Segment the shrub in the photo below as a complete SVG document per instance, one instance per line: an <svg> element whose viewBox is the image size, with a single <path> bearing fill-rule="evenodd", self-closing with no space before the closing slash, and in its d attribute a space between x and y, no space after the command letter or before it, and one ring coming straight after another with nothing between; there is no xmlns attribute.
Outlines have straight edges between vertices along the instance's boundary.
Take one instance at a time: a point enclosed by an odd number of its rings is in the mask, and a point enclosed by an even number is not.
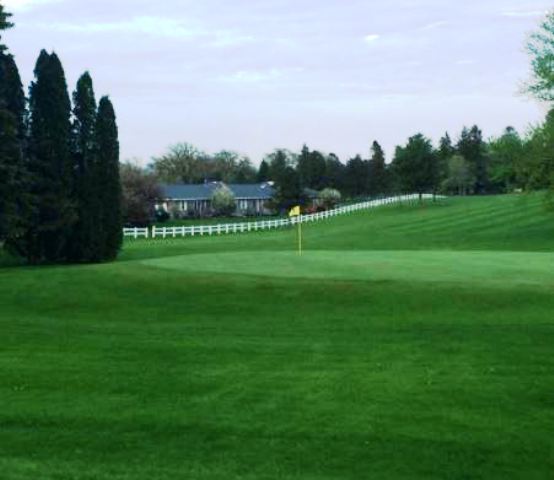
<svg viewBox="0 0 554 480"><path fill-rule="evenodd" d="M340 202L342 197L340 192L338 190L330 188L326 188L318 193L318 198L323 205L327 208L332 208L336 206Z"/></svg>
<svg viewBox="0 0 554 480"><path fill-rule="evenodd" d="M214 192L211 199L213 209L216 214L223 216L230 215L236 210L236 206L235 197L232 191L228 187L224 185L220 185Z"/></svg>

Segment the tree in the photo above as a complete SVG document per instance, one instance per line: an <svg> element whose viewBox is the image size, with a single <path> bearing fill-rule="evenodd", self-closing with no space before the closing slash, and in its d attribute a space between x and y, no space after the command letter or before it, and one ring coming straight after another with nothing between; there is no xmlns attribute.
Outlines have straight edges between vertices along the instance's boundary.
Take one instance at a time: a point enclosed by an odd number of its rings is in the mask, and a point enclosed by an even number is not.
<svg viewBox="0 0 554 480"><path fill-rule="evenodd" d="M399 181L400 188L405 192L415 192L421 195L425 192L435 192L438 188L438 161L436 153L433 148L431 141L422 134L417 134L409 139L406 147L397 147L393 164L396 173Z"/></svg>
<svg viewBox="0 0 554 480"><path fill-rule="evenodd" d="M360 155L357 156L349 160L346 166L345 173L345 190L350 196L355 197L361 196L367 193L369 178L369 169L368 162L362 159Z"/></svg>
<svg viewBox="0 0 554 480"><path fill-rule="evenodd" d="M439 143L439 147L437 151L439 176L440 182L444 181L448 175L448 165L449 161L456 153L456 149L452 142L451 137L447 131L444 136L440 139Z"/></svg>
<svg viewBox="0 0 554 480"><path fill-rule="evenodd" d="M236 207L236 203L235 196L231 190L225 185L221 184L214 191L211 198L212 207L217 215L224 216L231 215L235 211Z"/></svg>
<svg viewBox="0 0 554 480"><path fill-rule="evenodd" d="M100 259L103 241L103 234L101 196L104 186L99 183L97 161L97 148L95 132L97 109L92 80L89 73L85 72L79 79L73 97L74 106L73 111L74 116L72 134L74 189L73 194L78 218L73 228L73 234L68 248L71 261L91 262Z"/></svg>
<svg viewBox="0 0 554 480"><path fill-rule="evenodd" d="M384 151L377 141L374 141L371 150L372 156L369 162L368 194L373 195L377 195L384 194L388 189L387 169L386 164Z"/></svg>
<svg viewBox="0 0 554 480"><path fill-rule="evenodd" d="M507 127L504 133L501 137L492 139L489 143L489 165L492 190L496 192L509 192L516 188L520 188L524 187L524 183L519 181L518 171L522 170L525 159L524 145L522 140L517 131L512 127Z"/></svg>
<svg viewBox="0 0 554 480"><path fill-rule="evenodd" d="M278 209L288 211L293 207L299 205L304 205L306 202L306 197L302 188L299 175L295 168L289 165L290 166L286 166L275 185L276 189L274 200Z"/></svg>
<svg viewBox="0 0 554 480"><path fill-rule="evenodd" d="M262 182L266 182L270 180L269 165L267 161L266 160L262 160L257 175L257 181L261 183Z"/></svg>
<svg viewBox="0 0 554 480"><path fill-rule="evenodd" d="M11 28L14 26L12 22L9 21L9 19L12 15L13 14L7 12L4 10L4 6L0 4L0 32ZM5 45L4 45L0 43L0 52L2 52L6 49ZM0 41L1 39L2 38L0 34Z"/></svg>
<svg viewBox="0 0 554 480"><path fill-rule="evenodd" d="M546 15L538 30L531 35L527 45L527 50L531 58L532 77L526 87L527 92L539 100L549 102L554 101L554 11Z"/></svg>
<svg viewBox="0 0 554 480"><path fill-rule="evenodd" d="M466 195L474 187L475 179L468 162L462 155L454 155L448 159L448 168L447 177L443 182L443 190L449 193L453 193L459 195Z"/></svg>
<svg viewBox="0 0 554 480"><path fill-rule="evenodd" d="M200 183L209 177L209 166L206 161L206 155L191 144L185 143L180 143L170 147L168 152L162 156L153 159L152 168L158 178L162 181L168 183L182 182L183 183Z"/></svg>
<svg viewBox="0 0 554 480"><path fill-rule="evenodd" d="M298 158L298 163L297 168L301 183L303 188L309 188L317 190L323 187L325 183L326 164L324 155L317 151L310 151L306 145L304 145L301 153Z"/></svg>
<svg viewBox="0 0 554 480"><path fill-rule="evenodd" d="M265 157L264 160L269 166L269 178L278 185L283 184L286 171L288 167L295 169L296 165L296 161L293 155L289 151L282 149L278 149Z"/></svg>
<svg viewBox="0 0 554 480"><path fill-rule="evenodd" d="M518 171L518 180L524 182L526 188L530 190L547 189L554 190L554 108L548 114L545 122L541 125L536 127L532 130L524 147L524 161L519 164Z"/></svg>
<svg viewBox="0 0 554 480"><path fill-rule="evenodd" d="M0 49L0 241L4 241L8 247L25 233L29 211L29 203L27 179L24 157L24 152L26 103L18 70L13 57Z"/></svg>
<svg viewBox="0 0 554 480"><path fill-rule="evenodd" d="M156 176L131 163L123 163L120 168L122 191L122 214L124 224L136 226L150 225L155 215L154 205L163 200L163 195Z"/></svg>
<svg viewBox="0 0 554 480"><path fill-rule="evenodd" d="M486 193L489 186L489 178L488 165L486 151L486 146L483 140L481 130L475 125L470 129L464 128L458 141L457 150L469 163L475 178L474 193L478 194L482 194Z"/></svg>
<svg viewBox="0 0 554 480"><path fill-rule="evenodd" d="M35 67L35 79L30 88L30 138L28 167L31 179L32 210L29 222L30 226L25 235L17 240L15 249L32 263L43 262L58 262L66 259L67 247L76 217L75 209L71 197L73 190L73 176L70 145L71 133L71 106L64 73L60 60L55 53L49 54L43 50L40 54Z"/></svg>
<svg viewBox="0 0 554 480"><path fill-rule="evenodd" d="M97 184L100 188L102 240L102 249L97 260L112 260L116 258L123 242L122 229L122 191L119 166L119 148L118 131L115 113L112 103L108 97L102 97L99 103L95 129L97 150Z"/></svg>
<svg viewBox="0 0 554 480"><path fill-rule="evenodd" d="M336 189L340 191L344 190L345 177L345 166L333 152L327 156L326 161L325 172L325 183L332 188Z"/></svg>
<svg viewBox="0 0 554 480"><path fill-rule="evenodd" d="M318 198L323 204L327 209L333 208L340 202L342 197L340 192L338 190L331 188L326 188L318 193Z"/></svg>
<svg viewBox="0 0 554 480"><path fill-rule="evenodd" d="M252 163L248 157L240 157L234 173L233 180L234 183L245 184L253 183L256 181L257 173Z"/></svg>

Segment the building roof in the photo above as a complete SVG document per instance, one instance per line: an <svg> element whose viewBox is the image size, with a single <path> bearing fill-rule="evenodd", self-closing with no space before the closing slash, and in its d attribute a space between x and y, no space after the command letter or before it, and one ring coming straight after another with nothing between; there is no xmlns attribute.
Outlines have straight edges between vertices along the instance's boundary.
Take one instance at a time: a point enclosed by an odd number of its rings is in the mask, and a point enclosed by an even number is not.
<svg viewBox="0 0 554 480"><path fill-rule="evenodd" d="M161 185L163 195L166 200L209 200L216 189L222 185L226 185L234 194L237 200L254 199L258 199L267 200L271 199L275 192L272 184L266 182L257 184L224 184L221 182L209 182L202 184L165 184Z"/></svg>

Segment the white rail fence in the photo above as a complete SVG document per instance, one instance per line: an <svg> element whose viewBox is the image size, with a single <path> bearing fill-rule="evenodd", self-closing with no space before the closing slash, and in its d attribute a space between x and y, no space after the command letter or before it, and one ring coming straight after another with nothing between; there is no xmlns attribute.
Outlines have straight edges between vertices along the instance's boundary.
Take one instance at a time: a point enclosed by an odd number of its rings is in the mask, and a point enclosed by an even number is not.
<svg viewBox="0 0 554 480"><path fill-rule="evenodd" d="M203 236L244 233L256 231L270 230L295 225L299 222L304 223L319 221L336 216L350 213L361 210L399 203L407 203L419 201L420 197L417 193L368 201L341 207L326 211L289 218L251 222L204 225L169 227L135 228L123 228L124 237L136 239L141 238L169 238ZM421 198L426 200L440 197L425 193Z"/></svg>

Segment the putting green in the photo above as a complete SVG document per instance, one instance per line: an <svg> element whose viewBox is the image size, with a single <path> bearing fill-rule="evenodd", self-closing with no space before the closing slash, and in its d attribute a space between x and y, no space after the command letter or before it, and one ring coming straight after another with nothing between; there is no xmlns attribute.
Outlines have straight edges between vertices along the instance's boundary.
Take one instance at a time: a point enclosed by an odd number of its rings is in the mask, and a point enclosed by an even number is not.
<svg viewBox="0 0 554 480"><path fill-rule="evenodd" d="M238 252L184 255L143 261L146 266L197 273L212 273L299 278L311 278L372 281L435 282L452 282L473 285L478 284L509 288L521 286L554 288L554 253L502 252L408 251L309 251L300 256L296 253L281 251L267 252Z"/></svg>

